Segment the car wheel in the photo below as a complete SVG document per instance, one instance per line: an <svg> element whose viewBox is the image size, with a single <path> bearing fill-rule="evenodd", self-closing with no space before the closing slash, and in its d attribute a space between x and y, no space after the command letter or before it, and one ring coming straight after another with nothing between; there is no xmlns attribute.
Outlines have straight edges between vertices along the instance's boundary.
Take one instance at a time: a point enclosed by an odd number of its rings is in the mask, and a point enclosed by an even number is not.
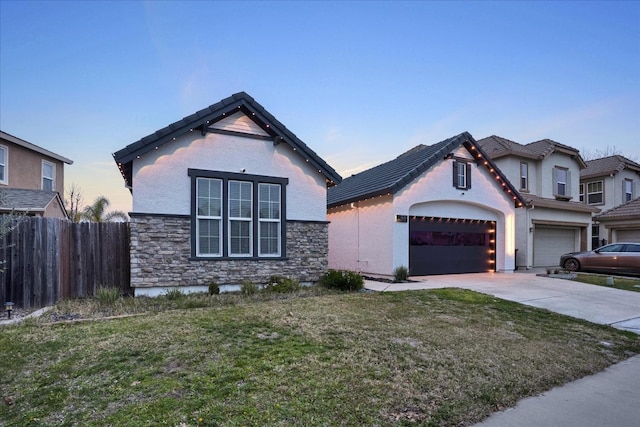
<svg viewBox="0 0 640 427"><path fill-rule="evenodd" d="M565 261L563 266L565 270L571 271L575 271L579 270L580 266L580 264L577 259L571 258Z"/></svg>

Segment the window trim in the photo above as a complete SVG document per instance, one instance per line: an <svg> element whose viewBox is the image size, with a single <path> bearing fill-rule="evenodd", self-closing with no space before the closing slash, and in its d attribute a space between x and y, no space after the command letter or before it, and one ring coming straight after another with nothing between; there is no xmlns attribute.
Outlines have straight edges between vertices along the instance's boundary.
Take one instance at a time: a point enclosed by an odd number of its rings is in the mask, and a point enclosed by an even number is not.
<svg viewBox="0 0 640 427"><path fill-rule="evenodd" d="M600 205L604 204L605 200L604 195L604 181L602 180L597 180L595 181L591 181L586 183L585 190L585 195L586 203L589 205ZM601 189L600 191L592 192L589 191L589 185L596 184L600 182ZM590 195L595 195L597 194L601 194L601 201L592 203L590 200Z"/></svg>
<svg viewBox="0 0 640 427"><path fill-rule="evenodd" d="M579 186L579 201L582 203L586 203L586 187L585 183L580 183Z"/></svg>
<svg viewBox="0 0 640 427"><path fill-rule="evenodd" d="M271 183L261 182L258 185L258 210L256 214L258 225L257 245L258 249L258 257L279 257L282 251L282 232L281 234L282 226L282 187L283 186ZM263 186L277 186L280 208L278 218L260 218L260 191ZM262 223L277 224L279 237L278 249L276 253L262 253L262 238L261 227ZM268 203L272 203L270 199Z"/></svg>
<svg viewBox="0 0 640 427"><path fill-rule="evenodd" d="M623 203L629 202L630 201L634 199L634 182L632 179L626 178L623 181ZM628 193L627 190L627 185L630 187ZM626 196L629 195L629 197Z"/></svg>
<svg viewBox="0 0 640 427"><path fill-rule="evenodd" d="M529 170L528 166L528 162L520 162L520 190L523 191L529 191L529 185L528 187L529 182L528 175ZM522 171L523 165L525 168L525 173L523 177L523 169ZM525 184L523 187L523 179Z"/></svg>
<svg viewBox="0 0 640 427"><path fill-rule="evenodd" d="M4 163L1 165L4 166L4 175L2 179L0 179L0 184L4 185L8 185L8 177L9 163L8 159L9 155L9 151L8 147L4 145L0 145L0 150L4 150Z"/></svg>
<svg viewBox="0 0 640 427"><path fill-rule="evenodd" d="M467 190L471 188L471 164L469 160L460 158L454 158L453 163L453 186L457 189L463 190ZM464 171L464 184L462 187L460 184L460 170ZM461 169L459 168L463 165L465 166Z"/></svg>
<svg viewBox="0 0 640 427"><path fill-rule="evenodd" d="M191 241L190 254L192 260L266 260L283 259L287 257L286 248L286 187L288 183L288 178L216 171L188 168L188 174L191 180ZM223 242L221 255L200 255L196 253L197 237L197 202L196 183L198 178L208 178L222 180L222 232L221 241ZM252 182L252 207L250 255L230 255L230 243L229 191L229 181ZM259 232L258 189L260 183L280 185L280 250L278 256L270 255L261 255L259 251Z"/></svg>
<svg viewBox="0 0 640 427"><path fill-rule="evenodd" d="M254 229L253 225L255 208L254 203L254 188L255 186L253 181L234 179L230 179L226 181L228 189L228 197L222 200L227 203L227 225L228 229L227 252L228 256L233 258L244 257L253 257L254 252L253 248L254 236ZM249 201L251 206L250 212L248 217L242 216L241 212L239 216L231 216L231 187L232 183L237 183L242 184L246 183L250 184L250 197ZM247 253L238 252L233 254L231 250L233 237L231 231L233 222L244 223L249 223L249 233L248 237L249 243ZM242 187L240 187L240 199L237 200L241 203L246 200L242 199ZM239 236L242 238L245 236Z"/></svg>
<svg viewBox="0 0 640 427"><path fill-rule="evenodd" d="M570 171L568 168L560 166L554 166L553 171L553 194L556 199L566 200L570 200L572 198L571 193L571 180ZM564 170L566 179L564 181L560 181L559 172ZM559 192L559 188L560 184L564 184L564 194Z"/></svg>
<svg viewBox="0 0 640 427"><path fill-rule="evenodd" d="M222 206L224 190L223 189L223 181L216 178L196 177L194 185L196 186L195 192L194 209L195 220L193 228L195 231L195 237L193 241L195 248L195 256L200 257L215 257L222 256L223 238L222 230L224 225L222 224L223 218ZM201 179L219 180L221 197L220 198L220 216L204 215L199 215L198 212L198 186ZM200 238L199 240L200 232L200 220L218 220L218 235L219 233L218 249L218 253L201 253L200 248Z"/></svg>
<svg viewBox="0 0 640 427"><path fill-rule="evenodd" d="M52 184L51 187L51 191L56 191L56 164L53 163L43 159L42 161L41 176L41 189L44 191L50 191L45 189L44 183L45 179L50 179ZM50 166L51 166L52 170L52 177L46 177L45 176L45 165Z"/></svg>

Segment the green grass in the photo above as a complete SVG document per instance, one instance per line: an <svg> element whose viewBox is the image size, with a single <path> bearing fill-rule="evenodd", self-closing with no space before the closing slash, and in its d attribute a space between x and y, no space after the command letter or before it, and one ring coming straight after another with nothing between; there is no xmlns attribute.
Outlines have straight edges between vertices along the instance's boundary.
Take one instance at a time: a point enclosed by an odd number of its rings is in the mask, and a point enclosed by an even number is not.
<svg viewBox="0 0 640 427"><path fill-rule="evenodd" d="M630 291L640 292L640 277L636 278L624 278L616 276L614 278L614 285L610 286L606 284L606 280L610 275L593 274L583 273L578 273L576 279L573 280L585 283Z"/></svg>
<svg viewBox="0 0 640 427"><path fill-rule="evenodd" d="M6 425L125 426L158 425L178 426L403 425L447 426L472 424L494 411L514 405L520 399L601 370L640 351L640 336L468 291L449 289L395 293L331 293L309 290L297 294L215 295L185 296L178 299L124 299L113 305L110 314L147 313L139 316L111 320L47 324L52 320L72 312L81 317L103 316L91 300L66 302L39 320L0 329L0 418Z"/></svg>

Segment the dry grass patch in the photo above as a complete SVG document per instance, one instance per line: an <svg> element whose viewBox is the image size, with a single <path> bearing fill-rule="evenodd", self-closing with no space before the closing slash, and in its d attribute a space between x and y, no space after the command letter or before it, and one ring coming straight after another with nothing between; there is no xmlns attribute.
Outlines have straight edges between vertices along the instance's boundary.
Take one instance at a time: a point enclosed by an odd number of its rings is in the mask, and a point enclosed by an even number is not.
<svg viewBox="0 0 640 427"><path fill-rule="evenodd" d="M479 421L492 412L513 405L519 399L597 371L640 351L639 336L467 291L451 289L444 290L395 293L311 294L273 298L243 298L236 296L201 296L195 310L168 305L165 309L145 307L146 315L111 321L43 326L33 322L3 329L0 341L2 391L14 403L0 405L0 417L10 425L182 425L466 425Z"/></svg>

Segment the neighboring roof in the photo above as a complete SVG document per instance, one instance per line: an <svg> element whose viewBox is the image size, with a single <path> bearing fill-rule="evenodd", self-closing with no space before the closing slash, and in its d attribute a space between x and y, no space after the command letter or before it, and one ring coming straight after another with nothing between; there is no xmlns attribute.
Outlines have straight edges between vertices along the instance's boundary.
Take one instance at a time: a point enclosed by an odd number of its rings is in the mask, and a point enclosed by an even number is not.
<svg viewBox="0 0 640 427"><path fill-rule="evenodd" d="M631 219L640 219L640 197L608 210L593 218L600 221L614 220Z"/></svg>
<svg viewBox="0 0 640 427"><path fill-rule="evenodd" d="M580 202L565 201L541 197L534 195L526 194L525 196L527 207L543 207L547 208L565 210L579 212L584 212L595 213L600 212L600 209Z"/></svg>
<svg viewBox="0 0 640 427"><path fill-rule="evenodd" d="M613 155L610 156L592 160L586 162L587 167L581 171L580 175L581 179L616 174L626 168L640 173L640 164L637 163L621 155Z"/></svg>
<svg viewBox="0 0 640 427"><path fill-rule="evenodd" d="M67 215L64 205L60 197L59 193L51 191L25 189L3 188L0 191L0 211L7 212L7 211L28 212L44 212L51 203L56 200L64 212L65 216Z"/></svg>
<svg viewBox="0 0 640 427"><path fill-rule="evenodd" d="M556 152L567 154L575 158L581 168L585 168L586 164L579 154L579 150L574 148L549 139L545 139L537 141L524 145L518 143L495 135L479 140L478 143L489 156L493 159L509 155L514 155L526 158L541 160Z"/></svg>
<svg viewBox="0 0 640 427"><path fill-rule="evenodd" d="M0 131L0 138L6 140L15 144L39 153L68 164L73 164L73 161L67 158L57 154L14 136L5 132Z"/></svg>
<svg viewBox="0 0 640 427"><path fill-rule="evenodd" d="M329 185L334 185L342 180L341 176L302 141L250 96L244 92L239 92L221 101L169 125L129 145L113 154L114 158L120 169L127 186L131 188L132 180L132 163L134 159L147 152L151 151L185 133L198 129L204 134L209 131L209 126L225 118L231 113L241 111L250 118L268 134L275 144L282 143L288 144L306 160L325 176Z"/></svg>
<svg viewBox="0 0 640 427"><path fill-rule="evenodd" d="M463 145L468 149L477 149L481 156L483 163L489 168L496 171L516 198L516 203L524 201L516 190L488 157L468 132L463 133L430 146L419 145L402 154L395 159L346 178L338 185L327 190L327 204L329 208L387 194L393 194L400 190L436 163L441 161L453 151Z"/></svg>

